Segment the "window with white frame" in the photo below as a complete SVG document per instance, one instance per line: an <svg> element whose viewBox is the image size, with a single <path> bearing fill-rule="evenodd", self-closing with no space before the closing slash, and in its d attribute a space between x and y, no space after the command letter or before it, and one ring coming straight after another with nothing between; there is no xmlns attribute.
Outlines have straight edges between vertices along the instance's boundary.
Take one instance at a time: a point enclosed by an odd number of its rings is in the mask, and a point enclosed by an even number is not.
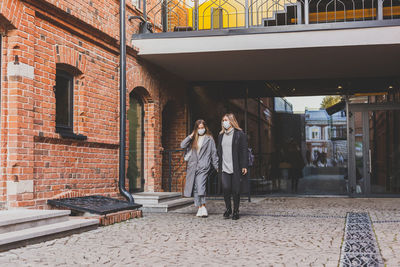
<svg viewBox="0 0 400 267"><path fill-rule="evenodd" d="M312 127L311 130L311 139L314 140L320 140L321 138L321 131L320 127Z"/></svg>

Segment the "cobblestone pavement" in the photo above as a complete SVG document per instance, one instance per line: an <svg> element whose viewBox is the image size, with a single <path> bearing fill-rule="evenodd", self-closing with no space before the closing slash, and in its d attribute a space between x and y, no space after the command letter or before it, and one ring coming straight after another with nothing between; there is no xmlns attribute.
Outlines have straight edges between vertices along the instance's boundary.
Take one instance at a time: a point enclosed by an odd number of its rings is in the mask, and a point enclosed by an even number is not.
<svg viewBox="0 0 400 267"><path fill-rule="evenodd" d="M144 214L144 218L132 220L88 232L9 251L0 254L0 266L94 266L103 265L110 266L123 264L130 266L169 266L173 265L188 266L214 266L218 265L249 266L338 266L344 230L346 211L360 212L365 211L370 214L385 263L389 266L400 266L400 199L361 199L339 198L269 198L267 199L257 199L252 203L241 202L241 220L235 221L222 219L223 202L219 200L210 200L207 205L210 216L206 218L195 218L195 207L188 207L166 214Z"/></svg>

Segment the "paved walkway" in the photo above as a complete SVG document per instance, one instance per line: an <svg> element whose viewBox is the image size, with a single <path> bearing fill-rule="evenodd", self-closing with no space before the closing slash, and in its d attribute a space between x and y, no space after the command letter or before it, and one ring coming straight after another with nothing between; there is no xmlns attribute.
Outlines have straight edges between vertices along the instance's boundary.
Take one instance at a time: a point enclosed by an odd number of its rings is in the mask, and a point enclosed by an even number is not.
<svg viewBox="0 0 400 267"><path fill-rule="evenodd" d="M338 198L268 198L263 200L258 199L251 203L242 202L241 210L242 218L236 221L222 219L223 201L213 200L208 202L209 218L195 218L195 208L189 207L166 214L145 214L144 218L136 219L76 235L5 252L0 254L0 266L94 266L103 265L110 266L122 264L132 266L220 266L224 265L245 266L338 266L344 230L346 212L368 212L371 217L383 258L387 266L400 266L400 199L360 199Z"/></svg>

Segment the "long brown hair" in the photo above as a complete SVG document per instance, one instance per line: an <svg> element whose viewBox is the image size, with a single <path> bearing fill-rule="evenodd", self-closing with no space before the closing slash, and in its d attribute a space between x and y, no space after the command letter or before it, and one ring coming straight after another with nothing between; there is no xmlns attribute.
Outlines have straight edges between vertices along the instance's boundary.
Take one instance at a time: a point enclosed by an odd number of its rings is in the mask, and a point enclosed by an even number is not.
<svg viewBox="0 0 400 267"><path fill-rule="evenodd" d="M198 146L197 146L199 134L198 136L198 129L200 124L204 124L203 125L205 129L205 135L207 135L211 136L211 133L206 123L203 119L197 119L195 123L192 134L193 134L192 145L192 149L193 149L197 150Z"/></svg>
<svg viewBox="0 0 400 267"><path fill-rule="evenodd" d="M227 117L232 127L238 130L242 130L239 126L239 125L234 114L232 113L228 113L224 115L221 120L221 129L220 134L224 133L225 131L224 127L222 126L222 122L224 117Z"/></svg>

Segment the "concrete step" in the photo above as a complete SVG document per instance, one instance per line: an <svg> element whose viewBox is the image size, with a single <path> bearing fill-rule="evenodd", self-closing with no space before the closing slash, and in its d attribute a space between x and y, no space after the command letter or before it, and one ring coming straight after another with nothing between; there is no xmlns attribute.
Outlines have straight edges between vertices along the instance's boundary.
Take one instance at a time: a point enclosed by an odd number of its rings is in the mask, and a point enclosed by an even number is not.
<svg viewBox="0 0 400 267"><path fill-rule="evenodd" d="M18 209L13 210L6 210L0 211L0 234L12 232L21 230L55 223L64 222L68 220L70 214L70 210L40 210Z"/></svg>
<svg viewBox="0 0 400 267"><path fill-rule="evenodd" d="M77 219L71 218L66 221L24 229L0 234L0 251L3 251L27 245L41 242L70 235L70 234L79 233L93 229L97 228L99 221L98 219Z"/></svg>
<svg viewBox="0 0 400 267"><path fill-rule="evenodd" d="M191 205L194 201L193 198L178 198L180 199L175 199L163 202L156 204L147 204L142 207L143 212L158 212L162 213L163 212L167 212L176 209Z"/></svg>
<svg viewBox="0 0 400 267"><path fill-rule="evenodd" d="M181 198L177 199L174 199L156 204L147 204L143 205L141 209L145 212L161 213L165 213L172 210L190 205L194 203L194 202L193 198Z"/></svg>
<svg viewBox="0 0 400 267"><path fill-rule="evenodd" d="M135 203L144 205L148 205L148 204L152 205L170 201L176 199L180 199L182 196L182 194L178 192L143 192L139 193L132 194L133 198L134 196Z"/></svg>

